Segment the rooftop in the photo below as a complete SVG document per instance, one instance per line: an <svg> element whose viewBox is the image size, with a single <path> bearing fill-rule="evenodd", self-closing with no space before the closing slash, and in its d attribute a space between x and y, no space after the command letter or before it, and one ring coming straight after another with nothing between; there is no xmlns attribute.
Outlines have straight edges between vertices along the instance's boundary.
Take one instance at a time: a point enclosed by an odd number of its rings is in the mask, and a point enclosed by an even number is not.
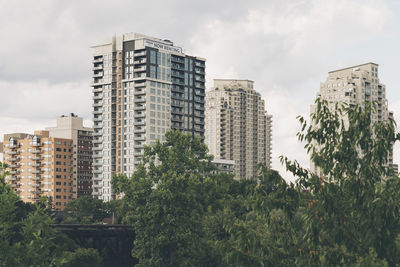
<svg viewBox="0 0 400 267"><path fill-rule="evenodd" d="M353 66L340 69L334 70L327 73L331 73L340 71L344 70L353 69L359 67L369 65L373 65L378 66L380 65L372 62L369 62L367 63Z"/></svg>

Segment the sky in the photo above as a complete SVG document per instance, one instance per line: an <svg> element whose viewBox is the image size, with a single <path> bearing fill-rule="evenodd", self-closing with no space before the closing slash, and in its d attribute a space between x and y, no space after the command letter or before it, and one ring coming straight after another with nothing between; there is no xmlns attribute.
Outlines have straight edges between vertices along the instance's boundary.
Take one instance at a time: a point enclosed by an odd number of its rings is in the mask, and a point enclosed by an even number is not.
<svg viewBox="0 0 400 267"><path fill-rule="evenodd" d="M273 154L272 167L280 171L284 178L291 180L295 179L283 169L278 158L281 154L298 161L305 167L309 167L309 158L296 136L300 126L296 119L299 114L308 118L310 106L314 101L321 82L325 81L329 71L369 62L379 63L380 81L386 85L389 109L394 111L396 121L400 119L400 77L399 73L400 21L400 1L396 0L240 0L223 1L211 0L193 1L185 0L109 1L7 0L0 1L0 141L4 133L21 132L31 133L36 129L54 126L56 118L63 114L74 113L84 118L86 125L91 125L91 71L92 47L110 36L131 32L172 40L176 46L182 46L187 54L206 58L206 74L207 88L212 87L213 79L247 79L255 81L255 88L265 99L267 112L273 115ZM394 161L400 164L400 146L395 145Z"/></svg>

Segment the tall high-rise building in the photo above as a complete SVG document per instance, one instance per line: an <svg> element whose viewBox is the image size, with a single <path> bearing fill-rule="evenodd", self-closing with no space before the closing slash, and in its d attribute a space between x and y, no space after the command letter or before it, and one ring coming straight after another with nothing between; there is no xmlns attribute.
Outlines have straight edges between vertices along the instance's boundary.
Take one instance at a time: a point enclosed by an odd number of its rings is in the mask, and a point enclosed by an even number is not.
<svg viewBox="0 0 400 267"><path fill-rule="evenodd" d="M67 203L73 199L75 195L73 181L73 152L71 139L56 138L50 137L48 131L35 131L34 135L24 134L8 134L4 135L4 162L9 165L10 173L5 179L24 202L37 203L40 197L45 196L49 197L52 201L55 210L63 210Z"/></svg>
<svg viewBox="0 0 400 267"><path fill-rule="evenodd" d="M376 111L372 113L372 122L383 121L393 118L393 112L388 110L388 101L386 97L386 86L380 82L378 74L378 64L372 63L368 63L359 65L332 71L329 72L326 81L320 84L320 92L316 95L322 100L326 100L330 108L334 108L336 103L346 103L351 107L357 105L363 107L369 102L375 102L377 106ZM311 170L315 172L319 172L311 161ZM389 159L389 164L392 165L393 161L392 153L390 153ZM314 103L311 107L311 113L315 112L315 106Z"/></svg>
<svg viewBox="0 0 400 267"><path fill-rule="evenodd" d="M236 179L252 179L257 177L257 164L263 163L270 168L271 164L272 115L267 114L265 108L265 103L261 96L254 88L254 82L249 80L244 80L216 79L214 82L214 87L206 93L206 127L205 142L208 146L211 154L217 159L234 160L235 162Z"/></svg>
<svg viewBox="0 0 400 267"><path fill-rule="evenodd" d="M93 64L93 111L94 115L93 166L93 195L105 201L111 200L113 196L110 182L113 174L120 173L131 175L141 161L143 153L143 146L152 144L158 139L163 141L165 132L170 129L178 129L204 138L204 108L205 86L205 59L187 55L181 47L176 47L170 40L163 40L139 34L129 33L109 39L94 47Z"/></svg>
<svg viewBox="0 0 400 267"><path fill-rule="evenodd" d="M49 132L51 137L70 139L73 141L73 182L75 195L74 198L87 195L88 196L92 195L92 139L93 129L88 127L83 127L83 119L72 113L69 115L63 115L57 119L57 126L46 128Z"/></svg>

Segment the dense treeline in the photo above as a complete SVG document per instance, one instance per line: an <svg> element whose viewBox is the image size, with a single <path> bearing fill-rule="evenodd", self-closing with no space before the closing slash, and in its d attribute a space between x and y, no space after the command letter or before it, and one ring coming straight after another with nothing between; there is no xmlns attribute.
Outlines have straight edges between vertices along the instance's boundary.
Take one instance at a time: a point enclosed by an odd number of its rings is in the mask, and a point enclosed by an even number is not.
<svg viewBox="0 0 400 267"><path fill-rule="evenodd" d="M73 241L63 234L53 229L51 226L54 222L50 215L46 199L42 199L40 203L33 205L22 202L9 185L5 184L4 177L8 174L7 165L0 163L0 262L0 266L99 266L101 259L97 251L93 249L79 248Z"/></svg>
<svg viewBox="0 0 400 267"><path fill-rule="evenodd" d="M205 145L198 138L175 131L166 132L166 141L146 148L143 163L131 177L117 176L112 180L113 188L120 198L109 203L102 203L96 199L86 198L74 200L67 207L62 223L101 223L102 218L114 216L116 222L131 225L136 233L132 256L139 260L138 266L397 266L400 262L400 180L388 166L388 158L392 145L400 138L395 133L394 121L374 123L371 118L372 107L350 109L337 105L335 111L330 111L326 103L317 101L317 110L310 123L299 117L302 128L297 137L304 143L314 163L319 169L318 175L303 168L295 161L281 157L282 162L297 179L295 183L288 183L275 171L260 165L259 176L253 180L237 181L230 175L217 172ZM44 204L34 206L23 204L2 179L0 217L1 223L0 264L11 267L14 259L22 258L19 266L66 266L71 262L91 258L100 261L101 257L97 251L78 248L66 241L66 237L48 227L52 220L48 215ZM87 266L99 266L99 262L89 262ZM33 261L37 256L41 262ZM349 120L342 120L345 115Z"/></svg>

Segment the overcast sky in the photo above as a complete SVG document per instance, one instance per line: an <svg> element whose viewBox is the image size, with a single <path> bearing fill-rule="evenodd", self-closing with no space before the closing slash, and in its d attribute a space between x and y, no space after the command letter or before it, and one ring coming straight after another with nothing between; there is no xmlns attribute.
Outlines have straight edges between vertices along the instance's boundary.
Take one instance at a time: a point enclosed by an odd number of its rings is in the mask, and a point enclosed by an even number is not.
<svg viewBox="0 0 400 267"><path fill-rule="evenodd" d="M84 117L88 124L91 119L91 63L92 51L90 47L113 35L134 32L171 40L178 46L182 46L186 53L207 59L206 71L207 88L212 87L212 80L216 78L249 79L255 81L255 89L263 95L268 112L273 115L273 168L278 169L288 180L292 178L283 171L278 159L278 155L285 155L300 162L308 168L309 162L302 145L297 141L296 134L298 130L297 115L307 116L321 82L325 81L328 71L372 61L379 64L380 81L386 85L389 108L395 112L395 118L400 118L400 77L399 73L400 23L400 0L277 0L219 1L213 0L191 1L186 0L166 1L124 1L120 0L106 1L62 1L50 0L20 1L0 0L0 141L4 133L27 132L55 125L55 120L58 116L72 112ZM399 147L395 147L395 162L400 162Z"/></svg>

